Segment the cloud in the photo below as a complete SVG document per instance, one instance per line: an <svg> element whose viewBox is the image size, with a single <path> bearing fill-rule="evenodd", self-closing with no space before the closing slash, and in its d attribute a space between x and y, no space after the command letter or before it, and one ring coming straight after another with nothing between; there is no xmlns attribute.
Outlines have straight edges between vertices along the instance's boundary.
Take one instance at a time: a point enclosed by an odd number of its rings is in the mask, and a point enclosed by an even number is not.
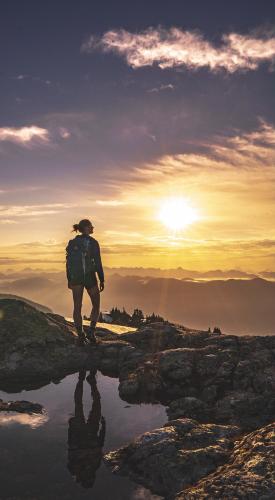
<svg viewBox="0 0 275 500"><path fill-rule="evenodd" d="M273 63L275 59L275 37L271 35L266 36L262 35L230 33L222 36L219 44L215 44L208 40L199 31L189 31L174 27L167 29L159 28L150 28L138 33L132 33L123 29L107 31L100 39L92 35L82 44L81 51L89 53L95 50L101 50L105 52L113 52L125 58L129 66L133 68L156 65L162 69L180 67L184 66L191 70L207 67L212 71L225 70L230 73L240 70L256 70L261 63L268 62Z"/></svg>
<svg viewBox="0 0 275 500"><path fill-rule="evenodd" d="M186 255L187 241L172 237L175 244L175 262L188 262L192 265L202 260L202 255L206 256L208 264L215 265L209 249L215 250L219 257L220 265L225 266L227 257L233 265L252 262L256 269L262 267L261 259L266 259L266 266L270 265L268 253L274 249L274 213L275 151L273 144L275 140L275 127L262 121L257 129L246 133L235 132L233 137L216 137L213 142L202 144L201 152L171 155L167 154L153 161L135 165L124 179L117 179L117 188L113 183L113 192L121 193L121 198L127 205L127 214L120 213L120 228L125 229L125 236L111 235L104 233L105 241L109 243L108 252L115 256L122 250L113 243L126 245L134 241L127 239L127 228L128 220L135 220L135 227L142 228L143 236L132 248L127 247L129 255L139 254L137 249L147 238L146 247L157 245L153 255L163 255L160 248L168 249L169 235L154 218L154 214L158 214L162 201L169 197L181 196L189 200L201 216L201 220L192 226L183 234L201 241L192 241ZM184 247L184 260L180 261L179 253ZM247 241L246 245L241 242L242 238ZM160 234L161 241L155 239ZM228 250L233 253L228 257ZM120 229L115 225L114 230Z"/></svg>
<svg viewBox="0 0 275 500"><path fill-rule="evenodd" d="M33 216L50 215L58 213L68 208L71 208L76 206L75 204L53 203L54 204L34 205L0 205L0 217L5 216L20 217Z"/></svg>
<svg viewBox="0 0 275 500"><path fill-rule="evenodd" d="M29 126L25 126L20 128L10 127L4 127L0 128L0 141L5 142L12 142L24 146L29 147L31 144L48 143L50 139L48 130L34 125Z"/></svg>
<svg viewBox="0 0 275 500"><path fill-rule="evenodd" d="M0 128L0 142L11 142L18 145L31 149L34 147L41 145L48 145L60 138L66 140L71 137L71 133L67 128L63 127L51 127L51 132L49 129L40 127L35 125L25 126L17 128L15 127L4 127Z"/></svg>
<svg viewBox="0 0 275 500"><path fill-rule="evenodd" d="M44 79L40 77L26 74L20 74L13 77L10 77L14 80L20 81L29 80L36 82L39 82L46 85L50 85L53 83L48 79Z"/></svg>
<svg viewBox="0 0 275 500"><path fill-rule="evenodd" d="M103 255L115 254L128 255L165 255L169 249L170 254L179 254L184 246L185 252L197 252L200 254L207 254L211 252L219 253L222 252L230 252L233 254L237 254L245 258L248 251L259 254L262 253L265 257L266 250L273 251L275 244L275 240L257 240L253 239L249 240L219 240L197 240L177 237L177 240L171 237L170 243L168 238L156 238L153 240L143 237L142 243L140 240L136 243L127 243L126 232L125 233L125 239L120 243L115 243L101 246ZM123 234L118 232L121 238Z"/></svg>
<svg viewBox="0 0 275 500"><path fill-rule="evenodd" d="M18 424L26 426L28 426L33 429L37 428L45 424L48 420L48 416L45 414L9 414L5 413L0 415L0 426L7 426L15 424L18 425Z"/></svg>
<svg viewBox="0 0 275 500"><path fill-rule="evenodd" d="M233 176L232 167L236 167L238 170L254 172L259 174L259 182L266 180L261 168L266 167L266 171L270 171L270 174L274 180L275 172L274 166L275 160L275 127L261 119L259 128L248 133L240 133L228 138L216 136L211 143L198 143L205 150L201 153L191 153L171 155L164 155L154 162L146 163L136 166L128 176L126 183L131 180L131 176L134 180L147 184L149 178L161 181L168 177L180 175L182 178L191 176L204 176L206 171L212 171L214 174L223 172Z"/></svg>
<svg viewBox="0 0 275 500"><path fill-rule="evenodd" d="M66 128L62 127L59 128L59 133L62 139L66 139L70 138L71 134Z"/></svg>
<svg viewBox="0 0 275 500"><path fill-rule="evenodd" d="M18 76L14 77L14 79L19 80L23 80L29 77L28 76L28 75L19 74Z"/></svg>
<svg viewBox="0 0 275 500"><path fill-rule="evenodd" d="M158 87L150 88L152 89L147 90L148 93L152 93L156 92L157 93L164 90L174 90L175 86L172 84L163 84Z"/></svg>
<svg viewBox="0 0 275 500"><path fill-rule="evenodd" d="M0 224L6 225L7 224L16 224L19 222L11 219L2 219L1 221L0 219Z"/></svg>
<svg viewBox="0 0 275 500"><path fill-rule="evenodd" d="M96 200L96 203L101 206L112 207L120 206L126 204L122 201L118 200Z"/></svg>
<svg viewBox="0 0 275 500"><path fill-rule="evenodd" d="M58 246L59 248L60 244L61 243L57 243L57 241L53 239L48 239L50 240L38 241L32 241L15 244L15 247L26 248L30 247L33 248L39 248L44 249L50 247L51 250L52 248L53 247Z"/></svg>
<svg viewBox="0 0 275 500"><path fill-rule="evenodd" d="M275 142L275 128L273 125L266 123L263 119L260 122L260 127L256 130L246 133L238 134L226 140L220 140L215 144L211 145L210 149L214 157L228 163L229 166L235 166L252 169L252 167L257 168L265 166L274 166L275 156L275 152L274 148Z"/></svg>
<svg viewBox="0 0 275 500"><path fill-rule="evenodd" d="M11 187L3 189L0 189L0 194L6 194L17 193L24 192L22 193L37 191L43 190L47 189L45 185L35 186L28 185L26 187L25 185L22 187Z"/></svg>

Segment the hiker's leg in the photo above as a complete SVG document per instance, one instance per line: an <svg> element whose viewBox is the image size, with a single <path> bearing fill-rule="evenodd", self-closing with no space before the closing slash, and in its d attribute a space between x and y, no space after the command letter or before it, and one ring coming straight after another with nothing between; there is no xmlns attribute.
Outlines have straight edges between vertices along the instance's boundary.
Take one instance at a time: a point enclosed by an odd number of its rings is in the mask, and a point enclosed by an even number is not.
<svg viewBox="0 0 275 500"><path fill-rule="evenodd" d="M97 283L96 285L88 289L87 290L88 293L91 299L92 304L92 308L90 316L90 326L94 328L95 328L99 316L100 308L100 294L99 289Z"/></svg>
<svg viewBox="0 0 275 500"><path fill-rule="evenodd" d="M96 379L95 374L95 370L91 371L87 378L88 383L90 384L91 388L92 407L88 417L87 422L91 427L96 436L97 435L99 430L101 415L101 401L100 394L97 387Z"/></svg>
<svg viewBox="0 0 275 500"><path fill-rule="evenodd" d="M83 383L85 379L86 372L87 371L83 370L79 372L79 376L74 395L75 409L75 416L80 418L83 421L85 421L83 406Z"/></svg>
<svg viewBox="0 0 275 500"><path fill-rule="evenodd" d="M73 285L72 287L73 299L74 303L73 316L75 327L77 331L78 335L80 333L81 335L82 331L82 312L81 314L82 308L82 303L84 286L82 285Z"/></svg>

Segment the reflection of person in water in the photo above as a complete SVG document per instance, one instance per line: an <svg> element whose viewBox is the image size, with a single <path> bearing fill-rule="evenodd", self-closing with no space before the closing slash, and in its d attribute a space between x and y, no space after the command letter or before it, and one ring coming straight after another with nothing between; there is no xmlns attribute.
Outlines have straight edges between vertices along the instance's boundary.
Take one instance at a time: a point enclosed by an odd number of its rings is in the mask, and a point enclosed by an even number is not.
<svg viewBox="0 0 275 500"><path fill-rule="evenodd" d="M93 486L96 476L96 472L100 465L102 457L102 449L104 444L105 434L105 419L101 415L101 407L100 394L97 387L95 373L91 371L86 380L87 380L91 387L91 395L93 400L92 407L86 422L83 407L83 383L87 372L83 371L79 372L79 377L74 394L75 406L75 415L69 419L68 438L68 468L70 472L83 487L88 488Z"/></svg>

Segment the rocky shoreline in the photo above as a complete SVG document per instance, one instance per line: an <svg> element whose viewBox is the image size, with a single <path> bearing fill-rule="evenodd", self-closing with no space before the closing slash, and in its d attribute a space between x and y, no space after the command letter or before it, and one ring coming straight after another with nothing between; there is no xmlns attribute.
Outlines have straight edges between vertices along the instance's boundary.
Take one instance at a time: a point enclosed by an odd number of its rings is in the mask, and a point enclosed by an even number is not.
<svg viewBox="0 0 275 500"><path fill-rule="evenodd" d="M105 374L119 378L119 390L121 398L130 403L159 402L167 406L168 422L163 428L145 434L129 445L106 455L105 459L114 472L127 475L165 498L189 499L216 498L270 499L275 497L275 428L274 424L275 406L275 336L261 337L254 336L214 335L208 332L194 331L181 326L164 323L155 323L133 332L117 335L106 329L97 329L97 335L101 342L96 346L77 347L77 338L73 326L61 316L40 311L20 300L2 299L0 303L0 389L10 392L39 387L83 368L97 368Z"/></svg>

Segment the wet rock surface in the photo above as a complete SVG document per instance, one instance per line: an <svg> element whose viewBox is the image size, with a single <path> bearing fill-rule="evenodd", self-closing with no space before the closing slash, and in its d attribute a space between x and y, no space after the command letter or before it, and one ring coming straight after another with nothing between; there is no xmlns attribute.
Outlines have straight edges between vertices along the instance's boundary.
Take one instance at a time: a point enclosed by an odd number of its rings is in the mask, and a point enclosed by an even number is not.
<svg viewBox="0 0 275 500"><path fill-rule="evenodd" d="M274 498L274 432L275 398L275 336L261 337L254 336L214 335L208 332L199 332L165 322L148 325L136 331L118 335L105 328L97 329L96 334L99 340L96 346L78 346L76 334L72 324L59 315L40 311L23 301L12 299L1 299L0 307L0 389L12 392L40 387L81 369L95 368L110 376L119 377L119 390L121 398L130 403L159 402L166 405L169 422L165 427L146 434L132 444L108 455L106 460L116 472L128 475L166 498L224 498L265 499Z"/></svg>
<svg viewBox="0 0 275 500"><path fill-rule="evenodd" d="M195 482L206 475L214 471L217 467L225 462L229 457L233 447L232 440L238 433L239 429L232 426L223 426L212 424L201 424L191 419L180 419L170 422L161 428L143 435L130 445L105 455L105 460L112 468L113 472L128 475L132 479L141 483L155 492L168 498L173 498L177 492Z"/></svg>

